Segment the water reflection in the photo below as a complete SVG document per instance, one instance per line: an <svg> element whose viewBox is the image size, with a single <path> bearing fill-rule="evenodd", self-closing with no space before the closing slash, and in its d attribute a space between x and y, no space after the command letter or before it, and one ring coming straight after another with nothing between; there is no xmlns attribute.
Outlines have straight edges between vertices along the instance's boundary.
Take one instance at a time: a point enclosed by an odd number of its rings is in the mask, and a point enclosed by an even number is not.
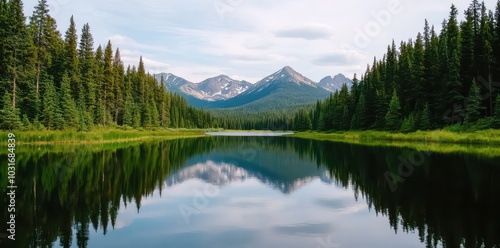
<svg viewBox="0 0 500 248"><path fill-rule="evenodd" d="M160 141L94 150L82 147L69 151L65 148L26 152L18 153L17 182L19 189L17 196L17 247L44 247L53 245L81 247L97 247L145 245L149 247L164 247L166 243L179 247L319 247L323 243L334 242L346 247L363 247L378 244L387 247L500 247L500 181L496 180L500 175L499 158L486 158L462 154L431 154L392 192L383 174L387 172L399 173L400 156L408 156L413 152L408 149L373 147L279 137L206 137L208 138ZM6 188L6 165L1 164L0 187ZM8 210L4 208L0 220L5 224ZM5 198L0 198L0 206L6 206ZM6 161L6 155L0 155L0 161Z"/></svg>

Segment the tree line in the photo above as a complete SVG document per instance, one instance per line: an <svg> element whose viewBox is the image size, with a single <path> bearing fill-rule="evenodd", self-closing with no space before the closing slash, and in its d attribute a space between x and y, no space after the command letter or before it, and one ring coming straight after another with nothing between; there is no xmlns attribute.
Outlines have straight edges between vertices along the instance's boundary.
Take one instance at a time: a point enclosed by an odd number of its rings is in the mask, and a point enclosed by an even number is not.
<svg viewBox="0 0 500 248"><path fill-rule="evenodd" d="M368 66L360 81L354 76L352 87L349 91L345 85L324 101L320 101L308 111L299 111L293 118L293 130L362 130L371 129L409 132L411 131L437 129L452 125L457 128L500 128L500 98L497 93L500 88L500 0L497 4L495 12L487 9L484 3L473 0L468 9L464 13L466 18L459 23L457 19L458 11L452 4L449 17L443 21L440 33L436 33L434 26L430 26L426 19L423 33L419 32L414 40L402 41L397 49L394 41L387 47L387 52L381 60L374 59L373 64Z"/></svg>
<svg viewBox="0 0 500 248"><path fill-rule="evenodd" d="M46 0L39 0L27 23L21 0L0 0L0 118L0 129L47 130L63 129L88 130L97 127L113 127L117 126L138 128L179 127L197 128L218 127L229 129L314 130L363 130L370 129L408 132L418 130L438 129L449 126L460 129L500 128L500 99L497 95L500 85L500 0L495 11L488 10L484 4L474 0L465 12L465 20L458 22L458 9L452 5L449 17L443 21L439 34L425 21L424 30L413 39L401 42L398 48L393 40L386 53L380 61L375 58L359 81L354 75L351 90L344 85L341 89L313 106L284 113L277 111L257 115L237 114L238 110L211 113L191 107L181 96L168 92L163 79L158 83L154 76L146 72L141 56L138 66L124 67L118 47L114 51L111 41L94 49L94 41L88 24L84 24L79 38L73 16L64 36L57 30L56 22L50 15Z"/></svg>
<svg viewBox="0 0 500 248"><path fill-rule="evenodd" d="M23 4L21 0L0 0L0 95L3 99L0 103L0 129L49 130L67 129L88 130L97 127L124 126L137 128L174 127L204 128L212 126L213 119L208 112L198 110L188 105L184 99L178 95L167 92L164 82L158 83L152 75L146 72L141 56L138 66L124 68L119 49L114 50L110 41L104 46L100 45L94 50L94 41L88 23L83 26L79 39L75 22L71 16L69 27L63 35L57 30L56 22L50 15L46 0L39 1L28 21L23 12Z"/></svg>

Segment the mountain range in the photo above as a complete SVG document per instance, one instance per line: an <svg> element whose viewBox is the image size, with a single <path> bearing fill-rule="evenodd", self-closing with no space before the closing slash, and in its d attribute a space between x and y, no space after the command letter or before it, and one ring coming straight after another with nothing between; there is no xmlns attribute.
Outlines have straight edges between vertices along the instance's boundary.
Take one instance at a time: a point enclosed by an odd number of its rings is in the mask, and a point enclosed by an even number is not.
<svg viewBox="0 0 500 248"><path fill-rule="evenodd" d="M282 109L305 105L314 103L318 100L324 99L333 92L340 90L344 83L350 88L352 84L351 80L340 74L333 77L327 76L317 83L297 72L287 65L284 68L268 76L254 84L246 81L240 81L232 79L226 75L222 75L207 79L199 83L193 83L170 73L163 73L155 76L160 83L162 76L166 86L169 91L174 92L186 98L187 102L191 105L195 107L207 109L222 109L235 108L256 111L263 111L273 109Z"/></svg>
<svg viewBox="0 0 500 248"><path fill-rule="evenodd" d="M259 155L250 161L246 153L238 153L232 149L224 150L224 149L213 151L207 154L195 156L186 161L186 165L180 170L172 174L166 181L166 185L170 187L194 179L199 179L207 183L221 187L232 183L255 179L280 191L284 194L290 194L313 181L317 179L326 184L333 184L333 180L328 171L324 168L318 167L313 160L308 160L295 153L282 150L267 151L263 148L259 148ZM274 161L283 161L279 165Z"/></svg>

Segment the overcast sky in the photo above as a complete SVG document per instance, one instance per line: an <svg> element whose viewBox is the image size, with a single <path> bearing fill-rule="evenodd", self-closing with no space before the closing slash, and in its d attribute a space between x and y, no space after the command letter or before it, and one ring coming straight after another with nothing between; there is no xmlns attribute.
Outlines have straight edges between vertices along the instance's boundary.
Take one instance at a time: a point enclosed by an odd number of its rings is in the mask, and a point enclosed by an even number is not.
<svg viewBox="0 0 500 248"><path fill-rule="evenodd" d="M69 18L73 15L80 34L82 26L88 22L95 41L95 48L111 39L114 49L119 46L124 64L138 64L139 56L143 56L147 70L151 73L169 72L194 82L224 74L236 79L244 79L253 83L288 65L314 81L318 81L325 76L342 73L349 77L364 72L367 64L372 62L374 56L381 57L393 38L397 43L415 37L423 28L425 18L439 30L443 19L448 17L451 4L455 3L462 19L464 10L471 4L469 0L329 0L113 0L90 0L82 1L60 0L48 0L52 15L56 20L60 31L64 34L69 25ZM25 0L24 4L26 16L31 15L38 0ZM494 9L497 0L486 0L488 9Z"/></svg>

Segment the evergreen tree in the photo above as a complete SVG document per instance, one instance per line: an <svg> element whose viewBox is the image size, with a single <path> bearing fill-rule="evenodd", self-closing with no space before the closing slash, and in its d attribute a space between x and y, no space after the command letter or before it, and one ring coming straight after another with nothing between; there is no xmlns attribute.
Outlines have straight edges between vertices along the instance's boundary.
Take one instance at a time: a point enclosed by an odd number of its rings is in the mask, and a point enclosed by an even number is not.
<svg viewBox="0 0 500 248"><path fill-rule="evenodd" d="M447 48L448 54L446 75L445 88L442 92L443 105L444 109L453 109L453 117L449 121L452 125L456 118L454 118L456 115L461 114L455 107L456 104L462 102L464 98L462 91L462 86L460 78L460 59L459 32L457 22L457 14L458 12L454 5L452 5L449 19L446 32Z"/></svg>
<svg viewBox="0 0 500 248"><path fill-rule="evenodd" d="M432 127L430 119L430 111L428 105L425 105L424 109L422 111L419 116L419 119L415 121L418 122L418 126L416 128L420 130L425 131L430 130Z"/></svg>
<svg viewBox="0 0 500 248"><path fill-rule="evenodd" d="M134 112L135 107L131 93L126 93L125 101L124 104L123 123L123 124L131 127L134 126L134 116L135 110Z"/></svg>
<svg viewBox="0 0 500 248"><path fill-rule="evenodd" d="M391 100L389 104L389 108L385 118L386 125L386 129L391 131L398 130L401 126L401 117L402 119L401 111L401 107L399 102L399 98L397 95L396 91L394 91Z"/></svg>
<svg viewBox="0 0 500 248"><path fill-rule="evenodd" d="M84 118L84 115L81 116L77 109L76 104L71 94L70 83L70 79L67 74L64 74L62 80L60 84L61 89L60 90L60 100L62 112L62 116L65 123L64 128L77 128L80 124L80 117Z"/></svg>
<svg viewBox="0 0 500 248"><path fill-rule="evenodd" d="M492 69L493 77L493 81L498 82L500 81L500 1L498 1L496 5L496 8L494 17L494 23L495 23L493 31L494 42L492 50L493 56L493 65Z"/></svg>
<svg viewBox="0 0 500 248"><path fill-rule="evenodd" d="M114 93L113 98L114 120L117 124L120 123L120 119L123 111L124 105L124 100L122 91L124 86L124 66L121 58L119 49L117 47L113 61L114 75Z"/></svg>
<svg viewBox="0 0 500 248"><path fill-rule="evenodd" d="M22 125L21 120L20 118L17 110L13 108L12 104L12 100L10 94L6 93L3 97L3 108L0 112L0 129L7 130L12 130L19 129Z"/></svg>
<svg viewBox="0 0 500 248"><path fill-rule="evenodd" d="M8 86L0 84L0 94L4 94L6 90L12 95L12 106L15 108L23 107L21 99L26 98L26 93L29 87L28 80L32 75L34 54L33 47L25 21L26 19L23 12L23 5L21 0L13 0L2 4L5 12L3 18L6 26L1 28L3 29L2 43L0 54L0 81L9 82Z"/></svg>
<svg viewBox="0 0 500 248"><path fill-rule="evenodd" d="M47 0L39 0L37 5L30 20L30 27L36 49L36 81L35 83L36 95L38 98L39 92L40 79L43 67L48 62L49 58L49 49L51 38L50 39L51 22L51 18L49 14L49 9L47 4Z"/></svg>
<svg viewBox="0 0 500 248"><path fill-rule="evenodd" d="M399 130L403 133L406 133L415 131L415 120L413 114L411 114L406 118L405 118L401 126L401 130Z"/></svg>
<svg viewBox="0 0 500 248"><path fill-rule="evenodd" d="M136 129L141 127L141 108L137 103L134 108L133 119L133 127L136 128Z"/></svg>
<svg viewBox="0 0 500 248"><path fill-rule="evenodd" d="M94 104L95 104L95 108L93 112L94 116L94 124L104 125L105 117L103 102L104 95L103 90L103 69L104 65L102 45L99 45L96 50L94 56L94 64L93 68L94 70L93 77L95 80L95 96L96 98ZM88 108L91 109L91 107Z"/></svg>
<svg viewBox="0 0 500 248"><path fill-rule="evenodd" d="M493 128L500 129L500 95L497 95L496 100L495 109L492 121L491 127Z"/></svg>
<svg viewBox="0 0 500 248"><path fill-rule="evenodd" d="M479 77L476 82L487 86L491 79L491 63L493 59L492 56L492 46L493 38L491 30L490 20L484 2L482 2L481 7L481 14L479 36L478 40L479 44L476 44L476 57L477 61L475 61L477 72ZM492 96L486 86L485 88L481 93L488 94L490 95L489 99L484 99L484 102L482 102L483 109L487 110L486 115L490 116L492 109L490 109L490 100L492 104Z"/></svg>
<svg viewBox="0 0 500 248"><path fill-rule="evenodd" d="M93 126L91 114L87 111L85 95L82 84L79 85L80 89L77 91L79 92L79 96L77 102L77 109L79 118L79 123L78 130L81 131L87 131Z"/></svg>
<svg viewBox="0 0 500 248"><path fill-rule="evenodd" d="M170 99L165 86L165 80L163 76L164 75L161 75L160 84L161 100L160 104L161 110L161 126L165 128L169 126L170 122Z"/></svg>
<svg viewBox="0 0 500 248"><path fill-rule="evenodd" d="M475 39L474 34L474 23L473 14L470 9L465 12L466 19L461 25L461 52L462 56L460 61L461 65L460 67L461 81L463 86L462 93L463 95L467 95L469 90L471 86L472 81L475 76L474 61L474 43Z"/></svg>
<svg viewBox="0 0 500 248"><path fill-rule="evenodd" d="M76 27L73 16L71 16L70 25L65 35L65 67L66 71L70 78L71 94L74 99L77 99L79 94L78 90L80 87L80 82L78 58L77 44L78 42Z"/></svg>
<svg viewBox="0 0 500 248"><path fill-rule="evenodd" d="M357 103L355 112L352 118L351 125L351 129L355 130L359 130L363 126L364 121L365 109L365 98L364 93L361 93L358 103Z"/></svg>
<svg viewBox="0 0 500 248"><path fill-rule="evenodd" d="M104 111L104 116L103 124L106 126L112 121L110 117L111 113L114 108L114 100L115 96L114 91L115 91L114 78L114 73L112 61L113 61L113 51L112 46L109 40L105 49L104 55L103 68L103 74L101 83L102 83L101 87L102 95L102 100Z"/></svg>
<svg viewBox="0 0 500 248"><path fill-rule="evenodd" d="M470 124L476 122L480 117L480 110L482 109L481 102L482 100L480 96L480 91L476 84L475 79L472 84L467 102L466 111L465 123Z"/></svg>
<svg viewBox="0 0 500 248"><path fill-rule="evenodd" d="M25 114L23 114L22 121L22 130L25 131L30 131L34 130L34 128L30 121L29 120L28 116Z"/></svg>
<svg viewBox="0 0 500 248"><path fill-rule="evenodd" d="M57 129L63 126L63 121L60 109L57 101L59 98L55 88L52 81L47 81L44 85L45 88L42 102L43 106L42 115L42 123L48 130L52 130Z"/></svg>
<svg viewBox="0 0 500 248"><path fill-rule="evenodd" d="M429 96L425 94L424 88L426 87L425 72L425 58L424 41L422 35L418 32L417 38L414 45L413 60L412 81L413 89L415 100L414 104L415 104L414 108L420 110L424 107L425 102L429 99Z"/></svg>

